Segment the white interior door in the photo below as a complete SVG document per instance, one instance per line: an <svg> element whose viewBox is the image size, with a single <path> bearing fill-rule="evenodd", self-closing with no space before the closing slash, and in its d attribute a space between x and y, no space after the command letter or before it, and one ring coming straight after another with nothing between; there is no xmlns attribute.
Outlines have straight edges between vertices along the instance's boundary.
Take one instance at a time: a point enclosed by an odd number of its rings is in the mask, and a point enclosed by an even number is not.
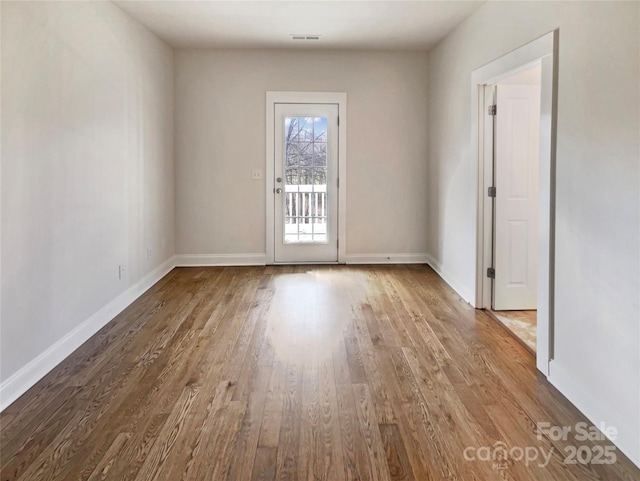
<svg viewBox="0 0 640 481"><path fill-rule="evenodd" d="M338 104L297 104L279 103L275 105L274 174L274 262L279 263L306 262L338 262Z"/></svg>
<svg viewBox="0 0 640 481"><path fill-rule="evenodd" d="M539 130L540 112L540 86L518 85L498 85L496 98L497 112L495 119L495 162L494 171L496 191L494 222L494 260L495 276L493 292L493 310L518 310L537 309L537 235Z"/></svg>

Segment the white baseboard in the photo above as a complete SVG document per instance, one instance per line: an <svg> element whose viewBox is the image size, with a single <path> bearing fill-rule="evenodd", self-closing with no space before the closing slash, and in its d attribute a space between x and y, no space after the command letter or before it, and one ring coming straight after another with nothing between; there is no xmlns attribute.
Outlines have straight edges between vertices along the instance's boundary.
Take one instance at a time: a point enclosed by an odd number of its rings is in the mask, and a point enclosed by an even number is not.
<svg viewBox="0 0 640 481"><path fill-rule="evenodd" d="M266 265L266 254L262 253L250 253L248 254L180 254L176 255L176 267L216 266L257 266Z"/></svg>
<svg viewBox="0 0 640 481"><path fill-rule="evenodd" d="M443 269L441 263L429 254L426 254L426 263L464 300L474 306L475 293L473 291L469 291L466 286L447 271Z"/></svg>
<svg viewBox="0 0 640 481"><path fill-rule="evenodd" d="M345 263L348 264L423 264L427 263L427 254L385 253L381 253L379 254L347 254L345 257Z"/></svg>
<svg viewBox="0 0 640 481"><path fill-rule="evenodd" d="M0 412L17 399L109 322L175 267L175 258L171 257L111 301L50 347L11 376L0 385Z"/></svg>
<svg viewBox="0 0 640 481"><path fill-rule="evenodd" d="M550 361L548 381L554 386L597 427L602 423L617 429L617 438L611 442L637 466L640 467L640 437L636 427L627 420L621 419L618 412L605 408L602 404L595 400L593 396L586 392L584 388L575 381L575 377L567 373L555 360Z"/></svg>

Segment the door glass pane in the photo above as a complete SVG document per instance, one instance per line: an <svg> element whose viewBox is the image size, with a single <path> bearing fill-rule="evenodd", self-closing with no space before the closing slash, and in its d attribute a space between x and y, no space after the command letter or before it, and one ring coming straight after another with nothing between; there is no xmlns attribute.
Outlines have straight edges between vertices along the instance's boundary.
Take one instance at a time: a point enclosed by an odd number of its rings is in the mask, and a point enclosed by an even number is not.
<svg viewBox="0 0 640 481"><path fill-rule="evenodd" d="M327 243L327 117L285 117L285 154L283 160L284 179L285 183L283 207L284 211L284 243Z"/></svg>
<svg viewBox="0 0 640 481"><path fill-rule="evenodd" d="M320 142L327 142L327 118L323 117L315 117L314 120L314 139Z"/></svg>

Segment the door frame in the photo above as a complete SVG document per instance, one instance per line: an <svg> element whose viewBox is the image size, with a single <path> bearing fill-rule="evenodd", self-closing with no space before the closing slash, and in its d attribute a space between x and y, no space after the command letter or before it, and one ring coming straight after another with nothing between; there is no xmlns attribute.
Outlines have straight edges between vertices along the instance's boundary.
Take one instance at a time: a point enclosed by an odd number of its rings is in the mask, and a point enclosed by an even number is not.
<svg viewBox="0 0 640 481"><path fill-rule="evenodd" d="M265 181L266 209L265 216L266 264L270 265L275 263L275 228L274 224L275 204L275 181L274 177L275 165L275 104L285 103L294 104L338 104L339 124L338 129L338 263L342 264L346 263L346 224L347 154L347 94L343 92L304 92L282 91L266 91L266 158Z"/></svg>
<svg viewBox="0 0 640 481"><path fill-rule="evenodd" d="M538 213L538 282L537 341L536 366L545 376L549 376L549 367L554 355L554 277L555 255L555 179L557 116L558 50L559 31L555 30L471 72L472 154L477 160L476 276L475 308L491 308L491 280L486 277L487 268L492 267L493 205L487 194L488 187L493 185L493 144L484 139L493 139L493 122L487 111L485 87L503 78L537 63L541 63L541 90Z"/></svg>

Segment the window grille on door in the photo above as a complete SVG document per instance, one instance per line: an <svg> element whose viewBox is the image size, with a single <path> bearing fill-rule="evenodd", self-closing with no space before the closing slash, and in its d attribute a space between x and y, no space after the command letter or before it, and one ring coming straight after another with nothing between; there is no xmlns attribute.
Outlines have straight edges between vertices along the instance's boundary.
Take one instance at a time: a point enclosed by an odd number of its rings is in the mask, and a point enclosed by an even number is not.
<svg viewBox="0 0 640 481"><path fill-rule="evenodd" d="M327 194L327 117L285 117L284 193L284 243L327 243L327 232Z"/></svg>

